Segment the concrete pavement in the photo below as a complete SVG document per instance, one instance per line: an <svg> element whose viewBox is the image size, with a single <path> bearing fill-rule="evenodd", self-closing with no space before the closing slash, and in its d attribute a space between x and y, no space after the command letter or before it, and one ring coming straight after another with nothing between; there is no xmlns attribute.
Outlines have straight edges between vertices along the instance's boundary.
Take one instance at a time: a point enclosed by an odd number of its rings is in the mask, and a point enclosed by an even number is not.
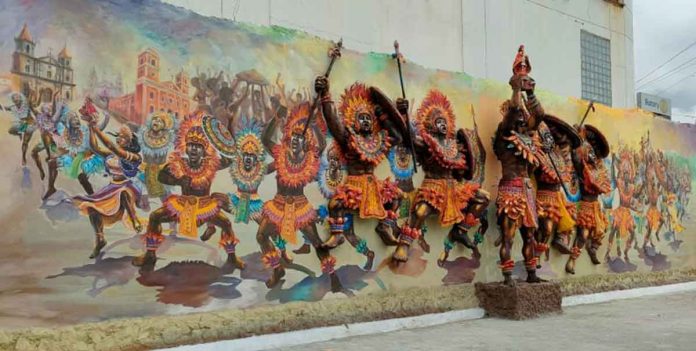
<svg viewBox="0 0 696 351"><path fill-rule="evenodd" d="M455 323L428 328L400 331L376 335L364 336L281 349L285 351L360 351L465 350L558 350L567 351L580 350L584 351L655 350L696 350L696 292L662 295L566 308L563 315L546 317L534 320L520 322L489 318Z"/></svg>

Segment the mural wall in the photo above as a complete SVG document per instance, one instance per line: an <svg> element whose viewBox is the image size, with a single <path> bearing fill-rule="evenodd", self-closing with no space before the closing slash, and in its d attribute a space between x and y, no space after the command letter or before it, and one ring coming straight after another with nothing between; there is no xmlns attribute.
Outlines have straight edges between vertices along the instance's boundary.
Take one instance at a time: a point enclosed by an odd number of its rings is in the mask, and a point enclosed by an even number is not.
<svg viewBox="0 0 696 351"><path fill-rule="evenodd" d="M502 280L496 207L501 166L493 149L493 136L502 118L500 106L512 94L508 83L480 80L462 73L429 70L407 61L402 66L412 125L400 129L418 133L430 124L423 111L434 106L453 116L457 128L464 128L472 154L469 164L473 179L451 187L431 183L431 204L452 195L453 217L431 216L416 228L412 221L408 231L422 233L427 245L418 240L395 255L394 241L416 203L426 195L416 193L427 172L421 166L413 176L411 154L397 140L367 139L357 160L375 169L374 179L394 181L386 184L354 176L356 157L339 152L345 138L329 136L336 128L323 104L333 100L338 124L361 129L360 111L382 95L394 100L401 96L397 64L390 54L361 54L344 47L332 68L328 93L322 98L307 135L303 128L315 97L314 78L326 71L333 43L280 27L259 27L207 18L158 2L65 0L61 1L10 0L2 4L0 40L0 128L10 131L0 137L1 160L0 245L0 326L7 328L59 325L124 317L185 313L342 297L400 288ZM690 236L694 226L691 186L696 165L696 129L656 119L641 110L620 110L598 105L585 121L606 136L612 149L604 161L611 187L597 199L607 220L603 238L597 237L599 264L593 264L583 250L574 267L576 275L665 270L696 265L696 244ZM547 93L541 80L535 94L547 113L574 125L580 122L588 103ZM537 275L547 279L564 279L569 256L553 247L539 254ZM511 249L513 263L506 266L515 277L526 278L519 233ZM488 210L469 217L459 214L463 201L473 201L489 192ZM566 202L569 213L577 210L577 183L570 180ZM383 201L402 193L401 203L377 204L375 188ZM561 243L570 248L576 231L569 227L570 237L558 236ZM381 219L360 219L360 215L374 210ZM338 216L336 203L327 200L338 193L341 201ZM467 231L451 236L452 223ZM397 265L391 255L409 257ZM389 119L395 113L384 107L381 112ZM384 95L370 93L369 86L378 87ZM535 48L526 48L533 63ZM407 38L401 38L406 56Z"/></svg>

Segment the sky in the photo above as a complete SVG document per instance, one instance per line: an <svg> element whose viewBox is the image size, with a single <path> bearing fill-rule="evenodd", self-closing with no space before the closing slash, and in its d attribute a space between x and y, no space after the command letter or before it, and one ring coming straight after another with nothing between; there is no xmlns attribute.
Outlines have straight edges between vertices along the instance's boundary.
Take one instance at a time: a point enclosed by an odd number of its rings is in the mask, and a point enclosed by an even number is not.
<svg viewBox="0 0 696 351"><path fill-rule="evenodd" d="M663 96L672 99L674 120L692 123L696 122L696 89L693 88L696 83L696 0L634 0L634 46L636 90Z"/></svg>

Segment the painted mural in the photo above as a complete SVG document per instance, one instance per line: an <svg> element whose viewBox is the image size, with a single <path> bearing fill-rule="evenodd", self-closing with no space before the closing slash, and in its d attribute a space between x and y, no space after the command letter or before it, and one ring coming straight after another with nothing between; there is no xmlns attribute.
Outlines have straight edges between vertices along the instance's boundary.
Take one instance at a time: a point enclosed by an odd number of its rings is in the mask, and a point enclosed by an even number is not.
<svg viewBox="0 0 696 351"><path fill-rule="evenodd" d="M480 281L562 279L570 275L665 270L696 265L692 188L696 166L696 128L656 119L641 110L622 110L555 95L530 78L535 48L511 48L512 76L510 83L476 79L464 73L429 70L407 61L408 38L402 38L403 53L357 53L348 47L285 28L255 26L209 18L159 2L66 0L62 1L9 0L0 5L0 91L1 158L0 207L0 326L7 328L60 325L124 317L175 314L344 297L408 287L473 283Z"/></svg>

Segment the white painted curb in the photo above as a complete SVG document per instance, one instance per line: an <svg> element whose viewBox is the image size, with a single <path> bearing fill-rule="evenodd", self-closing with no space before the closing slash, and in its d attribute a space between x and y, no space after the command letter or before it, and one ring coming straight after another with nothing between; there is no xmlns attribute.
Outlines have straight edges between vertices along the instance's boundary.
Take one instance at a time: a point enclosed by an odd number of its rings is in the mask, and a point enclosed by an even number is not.
<svg viewBox="0 0 696 351"><path fill-rule="evenodd" d="M462 321L483 318L485 313L483 309L475 308L434 314L429 314L417 316L327 327L314 328L275 334L269 334L203 344L182 346L165 349L161 351L228 351L232 350L257 351L273 349L281 349L289 347L327 341L336 339L389 332L405 329L421 328ZM676 284L605 292L593 294L564 297L561 305L565 307L605 302L616 300L690 291L696 290L696 281Z"/></svg>
<svg viewBox="0 0 696 351"><path fill-rule="evenodd" d="M426 327L467 320L478 319L484 317L484 310L479 308L469 309L417 316L351 324L345 324L340 326L324 327L301 330L275 334L269 334L238 339L222 341L204 344L183 346L167 349L171 351L228 351L233 350L256 351L288 347L349 337L382 333L406 329Z"/></svg>
<svg viewBox="0 0 696 351"><path fill-rule="evenodd" d="M667 285L612 291L592 294L571 296L563 298L562 306L566 307L586 304L601 303L616 300L626 299L656 295L683 292L696 290L696 282L685 282L687 283L682 283Z"/></svg>

